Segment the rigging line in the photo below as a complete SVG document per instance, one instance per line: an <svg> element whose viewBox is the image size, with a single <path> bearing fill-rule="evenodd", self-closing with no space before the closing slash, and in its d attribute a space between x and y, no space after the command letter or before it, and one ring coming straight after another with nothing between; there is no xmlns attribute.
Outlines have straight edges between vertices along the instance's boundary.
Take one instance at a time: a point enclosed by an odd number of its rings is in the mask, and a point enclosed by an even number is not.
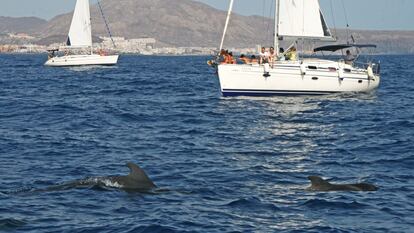
<svg viewBox="0 0 414 233"><path fill-rule="evenodd" d="M108 23L105 16L101 5L100 0L97 1L101 14L103 19L108 33L113 44L114 48L116 48L116 45L113 39L112 34L109 27Z"/></svg>
<svg viewBox="0 0 414 233"><path fill-rule="evenodd" d="M334 14L333 1L328 1L330 2L331 12L334 29L336 40L338 39L338 36L336 23Z"/></svg>
<svg viewBox="0 0 414 233"><path fill-rule="evenodd" d="M269 10L269 15L268 15L266 20L268 21L267 24L267 28L266 32L267 30L266 37L266 43L269 39L270 42L270 38L273 37L273 33L270 33L271 20L270 20L273 14L274 10L275 1L272 0L271 3Z"/></svg>
<svg viewBox="0 0 414 233"><path fill-rule="evenodd" d="M266 15L265 11L266 7L266 0L262 0L262 12L263 24L263 28L267 27L266 26L266 17L265 19ZM266 34L263 39L264 41L261 42L264 44L265 44L266 40Z"/></svg>
<svg viewBox="0 0 414 233"><path fill-rule="evenodd" d="M304 37L305 31L305 16L304 18L305 14L305 2L303 6L302 4L303 9L301 10L303 10L302 15L303 16L302 19L302 34Z"/></svg>
<svg viewBox="0 0 414 233"><path fill-rule="evenodd" d="M347 42L349 45L349 41L350 27L349 22L346 9L345 5L343 0L341 0L342 5L343 9L346 22L346 28L347 38Z"/></svg>
<svg viewBox="0 0 414 233"><path fill-rule="evenodd" d="M271 5L269 15L268 27L273 26L273 23L271 23L276 21L274 20L269 20L277 16L273 15L275 14L276 1L271 0ZM269 41L272 41L276 32L272 32L274 33L268 33L271 35L269 39ZM269 29L268 29L269 31L271 30ZM274 27L273 28L274 30Z"/></svg>

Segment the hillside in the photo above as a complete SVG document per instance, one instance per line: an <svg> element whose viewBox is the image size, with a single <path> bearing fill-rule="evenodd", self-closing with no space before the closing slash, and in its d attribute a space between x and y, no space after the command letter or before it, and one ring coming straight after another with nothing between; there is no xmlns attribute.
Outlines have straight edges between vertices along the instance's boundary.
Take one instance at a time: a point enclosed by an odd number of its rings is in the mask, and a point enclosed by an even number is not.
<svg viewBox="0 0 414 233"><path fill-rule="evenodd" d="M0 33L22 33L35 34L42 30L46 25L48 22L45 20L39 18L33 17L22 17L18 18L12 17L6 17L0 16Z"/></svg>
<svg viewBox="0 0 414 233"><path fill-rule="evenodd" d="M103 0L102 5L114 36L122 36L128 38L153 37L159 41L160 45L171 46L217 46L223 29L226 13L201 3L189 0L123 0L119 1ZM254 16L246 17L247 16L234 15L232 23L238 27L231 27L229 31L229 45L241 47L248 47L265 40L266 33L257 33L268 31L268 25L263 23L263 18ZM71 13L69 14L61 15L54 18L48 23L43 31L44 37L63 35L67 33L71 19ZM107 35L103 21L96 5L91 8L91 16L93 24L93 32L95 36L103 35ZM271 35L271 31L267 35Z"/></svg>
<svg viewBox="0 0 414 233"><path fill-rule="evenodd" d="M102 0L103 9L110 26L113 35L129 38L138 38L151 37L157 40L156 47L218 47L220 40L226 16L226 12L211 7L205 4L189 0ZM25 32L41 38L37 43L47 45L52 43L65 41L72 17L72 13L57 16L47 22L36 18L16 18L0 17L0 33L15 32ZM231 21L225 47L254 47L258 44L271 45L273 33L273 25L272 20L256 16L243 16L234 14ZM378 53L414 53L414 31L367 31L357 30L352 32L359 43L371 43L378 44ZM99 41L98 36L107 36L105 25L96 5L91 7L91 13L94 41ZM346 37L346 30L338 30L339 43L343 42Z"/></svg>
<svg viewBox="0 0 414 233"><path fill-rule="evenodd" d="M350 33L352 33L357 43L366 44L374 44L378 45L377 52L382 53L414 53L414 31L385 31L363 30L354 30ZM338 36L339 40L338 43L345 43L346 35L346 30L338 30Z"/></svg>

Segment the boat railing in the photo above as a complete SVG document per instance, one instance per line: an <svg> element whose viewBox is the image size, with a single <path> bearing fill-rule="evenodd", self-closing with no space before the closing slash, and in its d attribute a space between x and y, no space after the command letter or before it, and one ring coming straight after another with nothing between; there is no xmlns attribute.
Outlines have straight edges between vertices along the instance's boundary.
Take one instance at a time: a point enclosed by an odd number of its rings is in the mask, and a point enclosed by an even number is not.
<svg viewBox="0 0 414 233"><path fill-rule="evenodd" d="M366 70L369 67L371 67L375 75L376 74L380 74L380 62L378 61L376 62L366 62L368 63L360 62L354 62L353 65L354 67Z"/></svg>

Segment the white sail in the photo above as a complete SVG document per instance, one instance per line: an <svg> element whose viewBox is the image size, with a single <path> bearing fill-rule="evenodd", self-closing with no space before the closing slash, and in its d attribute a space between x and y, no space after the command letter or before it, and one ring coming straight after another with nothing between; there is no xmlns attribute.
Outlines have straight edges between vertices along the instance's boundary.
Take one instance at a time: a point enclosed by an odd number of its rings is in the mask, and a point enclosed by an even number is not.
<svg viewBox="0 0 414 233"><path fill-rule="evenodd" d="M320 9L320 5L318 0L279 0L278 19L278 26L277 24L278 32L278 36L285 37L303 38L322 39L332 39L331 33L326 23L322 13Z"/></svg>
<svg viewBox="0 0 414 233"><path fill-rule="evenodd" d="M91 23L90 17L89 0L77 0L75 10L73 16L71 25L68 36L67 43L68 46L79 47L87 47L92 46Z"/></svg>

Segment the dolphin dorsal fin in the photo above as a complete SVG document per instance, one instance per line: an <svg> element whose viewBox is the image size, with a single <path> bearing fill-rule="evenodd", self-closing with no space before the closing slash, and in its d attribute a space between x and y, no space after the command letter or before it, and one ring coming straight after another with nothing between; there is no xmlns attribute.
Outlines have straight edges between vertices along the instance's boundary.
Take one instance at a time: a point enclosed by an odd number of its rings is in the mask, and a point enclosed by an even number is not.
<svg viewBox="0 0 414 233"><path fill-rule="evenodd" d="M152 184L154 184L153 183L147 175L143 169L142 169L137 165L131 162L129 162L128 161L127 166L130 170L130 172L128 176L132 178L133 179L148 182Z"/></svg>
<svg viewBox="0 0 414 233"><path fill-rule="evenodd" d="M311 181L311 185L314 186L329 185L330 183L322 178L318 176L310 176L307 178Z"/></svg>

